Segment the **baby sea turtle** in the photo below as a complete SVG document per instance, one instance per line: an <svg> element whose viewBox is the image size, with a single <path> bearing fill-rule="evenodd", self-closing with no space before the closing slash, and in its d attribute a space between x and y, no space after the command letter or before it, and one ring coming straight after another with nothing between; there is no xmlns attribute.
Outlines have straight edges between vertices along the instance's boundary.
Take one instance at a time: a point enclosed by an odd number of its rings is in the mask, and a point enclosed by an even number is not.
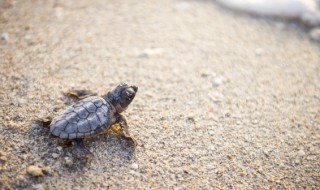
<svg viewBox="0 0 320 190"><path fill-rule="evenodd" d="M84 157L91 154L89 150L84 147L83 139L93 137L103 132L114 124L119 123L126 137L128 137L127 124L125 118L120 113L124 111L132 101L137 93L138 87L134 86L129 86L126 84L120 84L113 90L101 97L95 96L88 97L77 102L69 107L60 115L53 119L50 125L50 131L52 135L62 138L62 139L75 140L75 152L80 157Z"/></svg>

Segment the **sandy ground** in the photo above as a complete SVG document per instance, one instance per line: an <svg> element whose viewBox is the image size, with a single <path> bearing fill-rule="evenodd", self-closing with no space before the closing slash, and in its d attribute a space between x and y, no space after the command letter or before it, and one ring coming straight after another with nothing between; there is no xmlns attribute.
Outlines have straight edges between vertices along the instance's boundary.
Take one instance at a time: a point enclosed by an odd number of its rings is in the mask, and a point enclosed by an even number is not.
<svg viewBox="0 0 320 190"><path fill-rule="evenodd" d="M0 18L0 33L7 33L0 42L0 189L180 189L318 189L320 185L320 45L308 39L305 31L294 24L236 14L220 8L211 1L202 0L196 1L153 0L133 1L79 1L72 3L65 1L1 1ZM139 86L139 92L128 110L124 113L130 126L130 131L138 144L136 149L118 133L110 133L85 142L94 155L91 161L76 160L72 155L70 147L61 147L56 139L49 138L49 129L34 123L37 118L58 115L67 105L67 100L62 93L70 89L86 89L102 94L113 88L122 81ZM43 176L35 177L26 172L29 166L38 166Z"/></svg>

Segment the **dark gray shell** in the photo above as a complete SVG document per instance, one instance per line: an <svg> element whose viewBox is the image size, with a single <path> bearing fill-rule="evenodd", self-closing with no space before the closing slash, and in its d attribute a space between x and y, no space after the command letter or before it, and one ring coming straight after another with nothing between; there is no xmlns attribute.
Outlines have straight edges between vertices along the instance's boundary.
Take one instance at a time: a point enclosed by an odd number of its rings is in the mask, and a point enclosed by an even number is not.
<svg viewBox="0 0 320 190"><path fill-rule="evenodd" d="M70 139L81 138L85 138L90 137L99 133L103 131L111 125L110 119L112 114L110 106L103 98L96 96L92 96L94 97L89 97L78 102L71 106L59 116L53 119L50 125L50 130L52 134L61 138Z"/></svg>

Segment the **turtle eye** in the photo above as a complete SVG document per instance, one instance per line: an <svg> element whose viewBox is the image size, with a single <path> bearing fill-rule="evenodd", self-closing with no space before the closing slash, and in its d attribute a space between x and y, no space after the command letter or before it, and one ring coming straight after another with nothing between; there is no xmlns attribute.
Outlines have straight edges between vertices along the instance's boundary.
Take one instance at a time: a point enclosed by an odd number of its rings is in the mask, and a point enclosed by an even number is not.
<svg viewBox="0 0 320 190"><path fill-rule="evenodd" d="M126 94L126 99L129 100L133 99L134 96L135 95L127 91Z"/></svg>

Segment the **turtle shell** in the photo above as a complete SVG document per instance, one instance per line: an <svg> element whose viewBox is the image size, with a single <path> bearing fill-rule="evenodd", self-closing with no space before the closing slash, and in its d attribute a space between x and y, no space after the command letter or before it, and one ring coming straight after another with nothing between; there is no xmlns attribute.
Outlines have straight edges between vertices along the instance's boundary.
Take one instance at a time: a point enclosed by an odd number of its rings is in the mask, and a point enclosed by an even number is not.
<svg viewBox="0 0 320 190"><path fill-rule="evenodd" d="M103 131L111 125L110 119L111 113L111 109L109 104L102 98L97 96L92 96L94 97L89 97L82 100L74 104L65 110L62 114L57 117L53 119L50 125L50 130L52 134L61 138L68 139L84 138L91 137Z"/></svg>

